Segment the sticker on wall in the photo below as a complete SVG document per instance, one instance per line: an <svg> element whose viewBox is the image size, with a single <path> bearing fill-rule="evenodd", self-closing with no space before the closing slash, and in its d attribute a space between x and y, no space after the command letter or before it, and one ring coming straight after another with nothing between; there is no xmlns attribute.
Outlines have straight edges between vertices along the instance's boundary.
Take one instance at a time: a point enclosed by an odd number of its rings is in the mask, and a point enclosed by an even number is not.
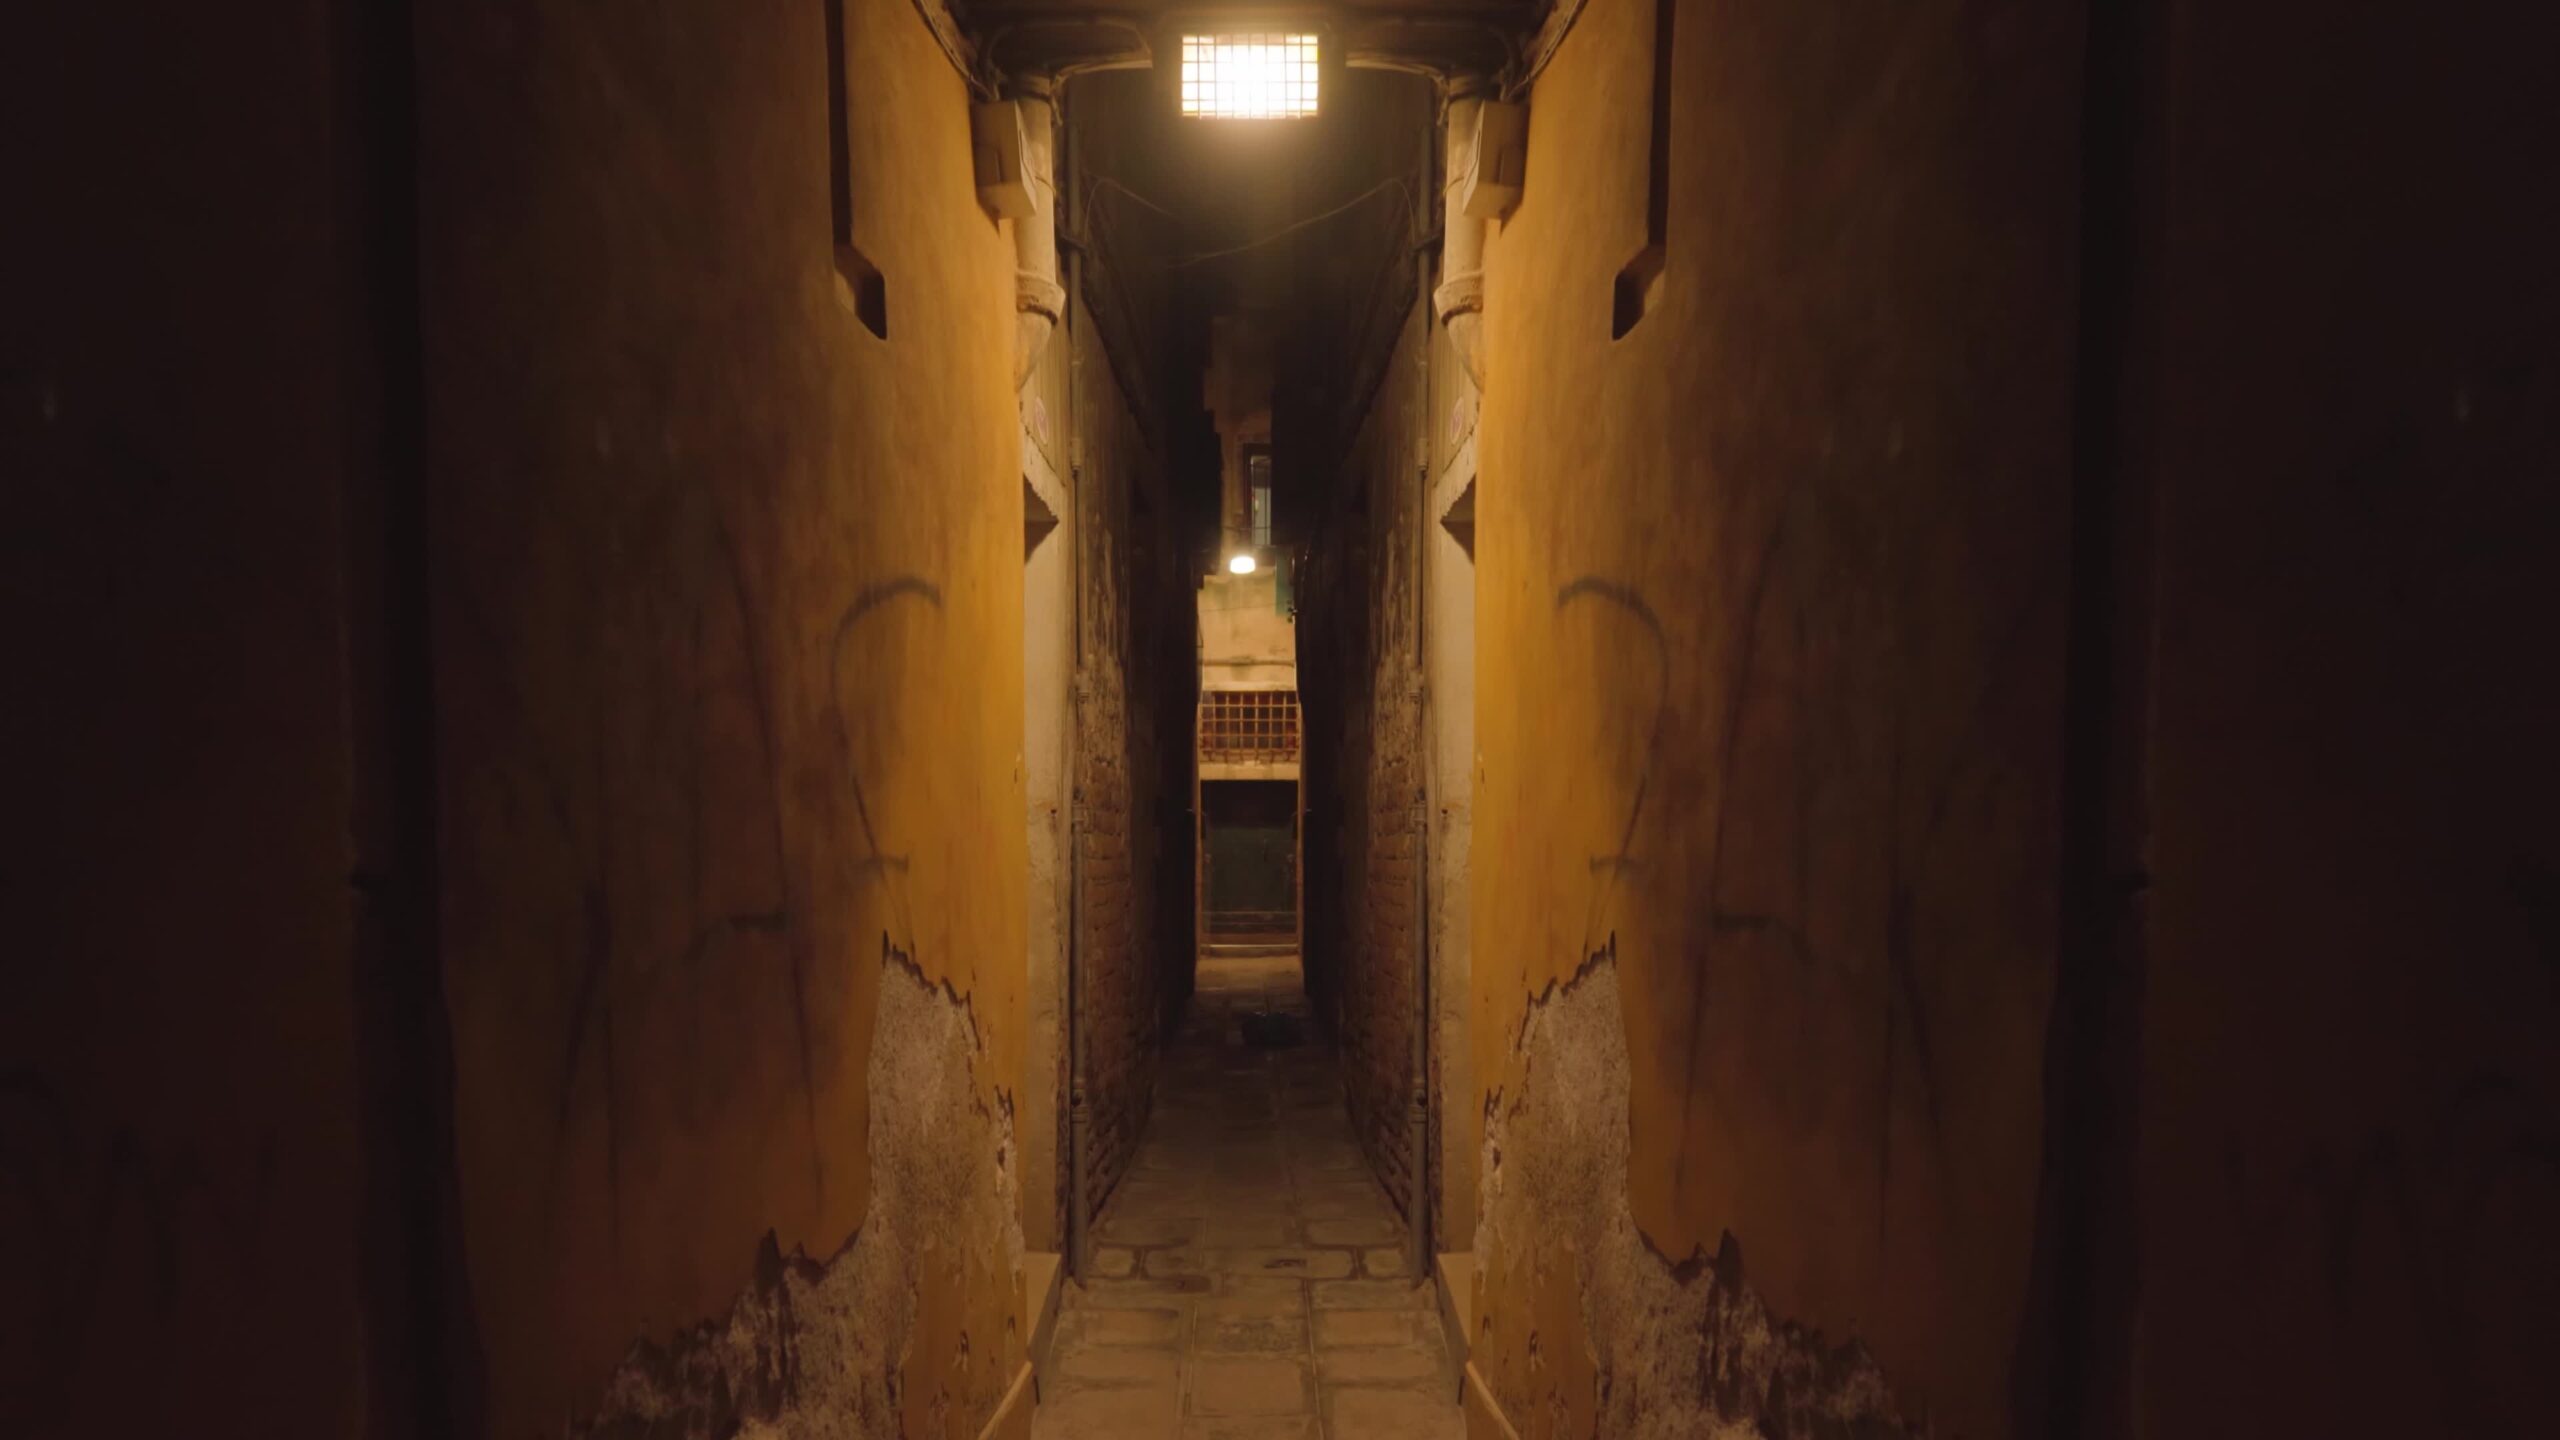
<svg viewBox="0 0 2560 1440"><path fill-rule="evenodd" d="M1034 395L1026 403L1026 425L1035 440L1044 447L1049 444L1051 438L1049 420L1044 400Z"/></svg>
<svg viewBox="0 0 2560 1440"><path fill-rule="evenodd" d="M1463 441L1468 431L1472 407L1469 397L1461 396L1452 401L1448 422L1448 444L1453 450Z"/></svg>

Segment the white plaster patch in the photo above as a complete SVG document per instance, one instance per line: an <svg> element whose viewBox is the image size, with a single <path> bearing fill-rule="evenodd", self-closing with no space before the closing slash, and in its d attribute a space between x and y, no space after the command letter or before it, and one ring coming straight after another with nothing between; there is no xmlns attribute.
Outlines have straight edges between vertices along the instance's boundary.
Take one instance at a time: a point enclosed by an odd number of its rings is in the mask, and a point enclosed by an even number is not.
<svg viewBox="0 0 2560 1440"><path fill-rule="evenodd" d="M1487 1110L1476 1255L1490 1269L1538 1257L1575 1266L1590 1360L1596 1373L1598 1434L1642 1440L1785 1440L1789 1437L1924 1437L1928 1429L1903 1420L1878 1366L1857 1342L1831 1345L1818 1332L1774 1317L1743 1279L1739 1245L1729 1236L1715 1260L1676 1267L1649 1244L1634 1222L1628 1194L1630 1069L1614 954L1603 950L1572 979L1533 1003L1517 1045L1524 1058L1521 1094L1494 1097ZM1541 1399L1507 1376L1495 1383L1495 1398L1516 1426Z"/></svg>

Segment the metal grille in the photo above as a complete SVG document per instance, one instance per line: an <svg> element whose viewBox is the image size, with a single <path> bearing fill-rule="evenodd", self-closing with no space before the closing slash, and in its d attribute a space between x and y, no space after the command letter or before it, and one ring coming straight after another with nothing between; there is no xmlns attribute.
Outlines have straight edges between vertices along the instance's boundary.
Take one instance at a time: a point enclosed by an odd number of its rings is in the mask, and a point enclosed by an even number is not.
<svg viewBox="0 0 2560 1440"><path fill-rule="evenodd" d="M1181 114L1222 118L1296 118L1315 114L1318 106L1318 38L1315 34L1250 33L1183 36L1181 68Z"/></svg>
<svg viewBox="0 0 2560 1440"><path fill-rule="evenodd" d="M1208 691L1202 697L1199 730L1199 757L1206 762L1286 763L1298 760L1300 737L1298 696L1294 690Z"/></svg>

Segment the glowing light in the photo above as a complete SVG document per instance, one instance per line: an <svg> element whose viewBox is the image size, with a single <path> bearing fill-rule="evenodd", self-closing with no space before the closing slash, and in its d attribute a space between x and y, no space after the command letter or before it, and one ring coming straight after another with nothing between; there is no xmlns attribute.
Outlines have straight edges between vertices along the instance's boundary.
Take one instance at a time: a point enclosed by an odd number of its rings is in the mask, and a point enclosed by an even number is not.
<svg viewBox="0 0 2560 1440"><path fill-rule="evenodd" d="M1296 118L1314 115L1318 108L1318 36L1313 34L1255 33L1184 36L1182 41L1181 114L1215 118Z"/></svg>
<svg viewBox="0 0 2560 1440"><path fill-rule="evenodd" d="M1240 553L1231 557L1227 567L1232 574L1245 575L1253 573L1258 566L1255 557L1248 553Z"/></svg>

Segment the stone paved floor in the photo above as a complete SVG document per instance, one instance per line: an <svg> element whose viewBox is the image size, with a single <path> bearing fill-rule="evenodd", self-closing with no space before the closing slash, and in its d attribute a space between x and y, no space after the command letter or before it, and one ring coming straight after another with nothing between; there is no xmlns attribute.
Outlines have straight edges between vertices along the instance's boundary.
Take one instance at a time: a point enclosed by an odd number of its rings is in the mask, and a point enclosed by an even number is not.
<svg viewBox="0 0 2560 1440"><path fill-rule="evenodd" d="M1464 1431L1431 1289L1406 1277L1401 1224L1371 1177L1348 1129L1335 1065L1312 1027L1295 958L1202 960L1191 1011L1163 1066L1149 1134L1098 1223L1094 1278L1068 1285L1032 1434L1038 1440L1458 1440ZM1246 1031L1296 1031L1295 1044L1251 1044Z"/></svg>

